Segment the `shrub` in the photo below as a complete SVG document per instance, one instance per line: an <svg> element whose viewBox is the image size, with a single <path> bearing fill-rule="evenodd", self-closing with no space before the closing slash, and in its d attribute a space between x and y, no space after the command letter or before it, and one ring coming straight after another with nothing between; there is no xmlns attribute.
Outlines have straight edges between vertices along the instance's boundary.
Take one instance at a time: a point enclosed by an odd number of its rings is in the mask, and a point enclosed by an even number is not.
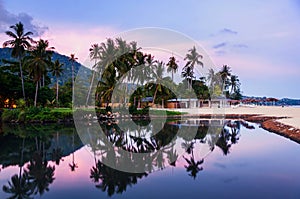
<svg viewBox="0 0 300 199"><path fill-rule="evenodd" d="M2 114L2 121L5 122L11 122L12 120L16 120L14 121L18 120L19 115L20 113L20 109L4 109L3 113Z"/></svg>

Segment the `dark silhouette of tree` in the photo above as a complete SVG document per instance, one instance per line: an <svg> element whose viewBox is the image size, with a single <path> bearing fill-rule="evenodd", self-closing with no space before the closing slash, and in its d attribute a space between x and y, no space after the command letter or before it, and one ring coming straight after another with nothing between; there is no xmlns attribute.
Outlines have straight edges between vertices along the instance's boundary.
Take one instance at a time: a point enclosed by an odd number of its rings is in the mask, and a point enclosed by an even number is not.
<svg viewBox="0 0 300 199"><path fill-rule="evenodd" d="M55 178L54 177L55 166L50 166L46 160L43 160L43 156L39 152L35 152L28 166L27 167L28 171L27 171L29 179L32 182L33 188L32 187L34 194L40 193L38 194L43 195L45 191L49 191L49 187L53 182Z"/></svg>
<svg viewBox="0 0 300 199"><path fill-rule="evenodd" d="M195 179L197 175L197 173L202 170L203 170L203 167L199 167L204 161L204 159L202 159L199 161L195 161L194 157L192 156L191 155L190 159L184 157L184 158L188 164L188 165L185 166L187 172L190 172L189 176L193 177Z"/></svg>
<svg viewBox="0 0 300 199"><path fill-rule="evenodd" d="M108 196L111 196L117 193L118 194L125 192L128 186L131 186L137 183L138 179L142 179L140 178L145 177L149 174L145 173L129 173L116 170L105 165L98 160L98 161L95 167L92 167L90 177L93 181L93 182L98 183L100 183L96 185L96 187L104 192L107 192Z"/></svg>
<svg viewBox="0 0 300 199"><path fill-rule="evenodd" d="M11 194L12 195L8 198L15 199L32 199L31 195L33 194L32 188L33 186L32 182L29 181L27 173L23 173L20 177L16 174L11 177L11 181L8 182L8 186L6 185L2 186L4 187L2 188L5 193Z"/></svg>
<svg viewBox="0 0 300 199"><path fill-rule="evenodd" d="M32 43L34 42L32 38L29 36L33 34L32 32L24 32L24 28L23 24L20 22L13 25L9 27L14 30L14 32L10 31L6 31L5 33L12 39L4 42L2 47L6 47L8 46L12 47L12 57L14 57L18 59L19 63L20 74L22 85L23 98L26 100L25 90L24 85L24 81L22 65L22 58L24 57L25 51L29 49L31 46L30 42Z"/></svg>

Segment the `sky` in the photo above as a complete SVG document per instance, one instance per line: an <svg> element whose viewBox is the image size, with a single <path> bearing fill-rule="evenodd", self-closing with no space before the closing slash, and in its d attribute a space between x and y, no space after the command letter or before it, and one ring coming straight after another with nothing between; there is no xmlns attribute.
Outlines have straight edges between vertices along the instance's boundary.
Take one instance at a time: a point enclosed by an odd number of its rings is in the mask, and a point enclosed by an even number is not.
<svg viewBox="0 0 300 199"><path fill-rule="evenodd" d="M54 46L59 53L67 55L74 53L79 58L79 62L84 63L88 56L90 46L94 43L100 43L117 34L134 29L148 27L157 27L175 31L185 35L197 42L206 52L217 68L225 64L230 66L234 74L238 75L242 85L241 88L244 95L257 96L300 98L299 86L300 82L300 0L294 0L247 0L243 1L235 0L196 0L174 1L169 0L161 1L157 0L151 1L136 1L132 0L122 1L113 0L109 1L89 0L79 0L75 1L67 0L62 1L54 0L48 1L28 0L24 1L14 0L0 0L0 44L9 38L3 33L13 24L22 21L27 31L34 32L35 37L49 40L50 46Z"/></svg>

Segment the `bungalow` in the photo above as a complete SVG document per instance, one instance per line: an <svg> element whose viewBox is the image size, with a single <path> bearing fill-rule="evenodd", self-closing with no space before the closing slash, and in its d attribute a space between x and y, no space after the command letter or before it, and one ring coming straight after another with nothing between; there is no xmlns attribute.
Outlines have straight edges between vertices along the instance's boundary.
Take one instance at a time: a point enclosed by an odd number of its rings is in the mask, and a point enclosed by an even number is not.
<svg viewBox="0 0 300 199"><path fill-rule="evenodd" d="M219 107L224 107L228 106L228 99L221 97L217 97L219 98L214 98L210 100L209 99L203 100L193 98L187 99L180 99L182 98L175 99L171 99L167 101L167 107L170 108L197 108L208 107L213 108L211 107L216 107L221 108Z"/></svg>

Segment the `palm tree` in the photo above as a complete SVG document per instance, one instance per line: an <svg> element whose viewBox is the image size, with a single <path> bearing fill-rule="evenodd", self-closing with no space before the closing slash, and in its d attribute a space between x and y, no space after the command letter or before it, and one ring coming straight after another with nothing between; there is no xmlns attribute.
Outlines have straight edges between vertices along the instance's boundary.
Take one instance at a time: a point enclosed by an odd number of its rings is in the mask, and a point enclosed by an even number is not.
<svg viewBox="0 0 300 199"><path fill-rule="evenodd" d="M231 89L230 93L234 92L234 93L239 89L240 85L240 84L238 76L234 75L231 75L230 79L230 83Z"/></svg>
<svg viewBox="0 0 300 199"><path fill-rule="evenodd" d="M26 98L24 84L24 80L22 67L22 63L21 61L24 55L26 50L30 48L31 46L30 42L32 43L34 42L32 38L29 36L33 34L32 32L28 32L24 33L24 27L22 23L20 22L13 25L9 27L14 30L14 32L10 31L5 31L6 35L7 35L13 39L6 41L3 43L3 47L11 46L12 48L12 57L14 57L18 59L19 63L20 73L22 85L22 90L24 101Z"/></svg>
<svg viewBox="0 0 300 199"><path fill-rule="evenodd" d="M159 90L161 93L162 89L162 85L164 69L165 69L164 67L164 63L161 61L160 63L159 61L155 67L155 70L153 74L153 77L156 81L156 87L153 98L152 104L154 104L157 93Z"/></svg>
<svg viewBox="0 0 300 199"><path fill-rule="evenodd" d="M174 81L173 77L174 75L175 72L176 74L178 67L178 63L177 65L176 60L174 56L173 56L169 58L169 62L165 65L168 66L167 71L168 72L172 72L172 81Z"/></svg>
<svg viewBox="0 0 300 199"><path fill-rule="evenodd" d="M100 51L101 49L98 44L93 44L91 48L89 49L90 53L90 55L89 55L91 60L95 60L95 63L93 67L92 68L92 69L96 69L97 67L97 61L100 57ZM88 92L86 100L86 106L88 105L88 101L89 101L90 94L93 84L95 76L95 72L96 71L92 70L92 77L90 86Z"/></svg>
<svg viewBox="0 0 300 199"><path fill-rule="evenodd" d="M30 75L32 75L33 79L33 80L36 84L36 89L34 103L35 108L37 103L38 87L38 83L47 70L48 67L52 65L51 59L52 51L50 50L54 48L48 48L49 44L50 43L46 40L40 39L37 44L30 53L30 54L26 59L25 65L28 67Z"/></svg>
<svg viewBox="0 0 300 199"><path fill-rule="evenodd" d="M72 103L74 106L74 100L73 102L74 98L74 74L75 76L74 71L74 64L78 58L74 56L76 55L75 54L71 54L69 60L70 61L72 62L72 73L71 71L72 75L72 99L73 103Z"/></svg>
<svg viewBox="0 0 300 199"><path fill-rule="evenodd" d="M112 95L115 89L116 83L116 70L112 67L107 67L103 73L101 80L99 82L97 89L98 96L102 96L101 97L106 103L107 108L111 99Z"/></svg>
<svg viewBox="0 0 300 199"><path fill-rule="evenodd" d="M194 77L194 73L191 66L186 66L188 67L184 67L181 76L182 74L182 77L186 79L188 84L188 88L189 90L192 86L192 80L195 76Z"/></svg>
<svg viewBox="0 0 300 199"><path fill-rule="evenodd" d="M59 60L57 60L51 65L50 72L52 72L52 75L56 77L56 100L57 108L59 104L58 101L58 92L59 90L58 77L60 77L63 71L62 65L63 66L64 64L59 62Z"/></svg>
<svg viewBox="0 0 300 199"><path fill-rule="evenodd" d="M186 67L190 66L192 70L193 72L194 70L195 65L201 65L203 68L203 63L198 59L202 59L204 57L198 53L194 45L193 48L187 51L189 52L184 59L185 60L187 60L186 66L184 67Z"/></svg>
<svg viewBox="0 0 300 199"><path fill-rule="evenodd" d="M231 70L229 66L227 65L223 65L223 66L220 72L219 72L222 82L224 88L227 89L228 85L228 77L232 76L231 75Z"/></svg>

